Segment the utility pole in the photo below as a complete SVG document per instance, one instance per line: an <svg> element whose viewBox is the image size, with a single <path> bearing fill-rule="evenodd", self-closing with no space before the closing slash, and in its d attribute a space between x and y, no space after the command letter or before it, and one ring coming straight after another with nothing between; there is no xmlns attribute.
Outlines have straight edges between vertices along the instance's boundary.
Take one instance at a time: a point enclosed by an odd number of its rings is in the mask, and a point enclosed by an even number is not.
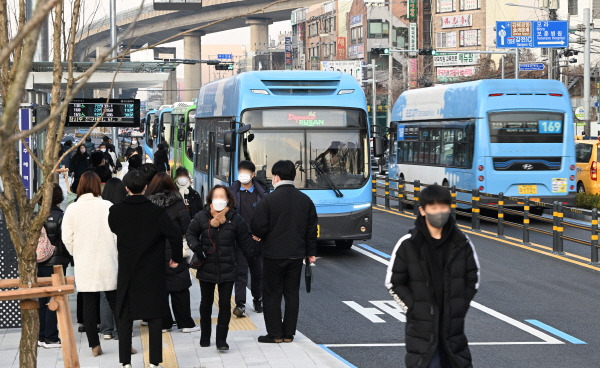
<svg viewBox="0 0 600 368"><path fill-rule="evenodd" d="M557 58L557 52L555 48L548 48L548 79L558 79L560 73L555 73L557 70L555 66ZM558 19L557 15L557 11L558 1L554 2L549 0L548 5L549 21L553 21Z"/></svg>
<svg viewBox="0 0 600 368"><path fill-rule="evenodd" d="M112 50L111 55L113 58L117 56L118 52L116 45L117 45L116 9L116 0L110 0L110 45ZM119 145L118 140L117 128L113 127L112 130L112 141L115 148L115 154L118 160L119 151L118 150ZM111 96L113 99L117 97L116 96L114 85L111 91ZM118 60L114 59L111 61L115 62Z"/></svg>
<svg viewBox="0 0 600 368"><path fill-rule="evenodd" d="M389 55L388 64L388 88L387 111L387 128L391 127L391 107L393 104L393 56L391 52L387 54ZM394 17L393 12L393 0L389 0L389 26L388 28L389 46L390 51L393 47L393 21Z"/></svg>
<svg viewBox="0 0 600 368"><path fill-rule="evenodd" d="M515 51L515 56L514 60L515 66L515 79L519 79L519 65L520 61L519 60L520 52L519 48L516 48Z"/></svg>
<svg viewBox="0 0 600 368"><path fill-rule="evenodd" d="M583 8L583 20L585 32L584 55L584 94L583 98L584 110L584 120L590 137L593 133L597 134L597 132L591 132L590 109L590 40L590 8Z"/></svg>
<svg viewBox="0 0 600 368"><path fill-rule="evenodd" d="M376 66L375 59L373 56L371 64L363 65L363 68L372 69L372 74L371 79L363 80L364 84L365 83L371 82L372 90L372 100L371 109L372 117L371 128L371 132L373 136L375 135L376 119L376 75L375 77L376 71Z"/></svg>

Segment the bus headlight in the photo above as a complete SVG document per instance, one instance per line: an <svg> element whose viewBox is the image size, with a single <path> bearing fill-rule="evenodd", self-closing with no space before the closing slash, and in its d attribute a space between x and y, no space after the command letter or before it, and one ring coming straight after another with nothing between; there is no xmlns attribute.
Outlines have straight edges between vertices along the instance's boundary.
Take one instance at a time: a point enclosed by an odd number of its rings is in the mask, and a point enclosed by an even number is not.
<svg viewBox="0 0 600 368"><path fill-rule="evenodd" d="M361 226L360 231L364 233L365 231L366 233L366 227L365 226Z"/></svg>

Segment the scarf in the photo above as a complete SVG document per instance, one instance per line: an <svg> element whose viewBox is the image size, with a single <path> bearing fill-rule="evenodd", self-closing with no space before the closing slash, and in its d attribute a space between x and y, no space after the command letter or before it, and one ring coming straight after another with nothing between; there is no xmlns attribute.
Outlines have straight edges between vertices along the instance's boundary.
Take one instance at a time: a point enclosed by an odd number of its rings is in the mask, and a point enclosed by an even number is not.
<svg viewBox="0 0 600 368"><path fill-rule="evenodd" d="M175 182L175 183L179 190L179 192L184 199L185 199L185 195L188 195L189 193L189 189L190 185L189 181L188 184L185 186L180 186L176 179Z"/></svg>
<svg viewBox="0 0 600 368"><path fill-rule="evenodd" d="M223 211L219 212L215 211L212 204L210 205L211 209L211 214L212 218L210 220L210 226L217 228L226 222L226 214L229 210L229 207L226 207Z"/></svg>

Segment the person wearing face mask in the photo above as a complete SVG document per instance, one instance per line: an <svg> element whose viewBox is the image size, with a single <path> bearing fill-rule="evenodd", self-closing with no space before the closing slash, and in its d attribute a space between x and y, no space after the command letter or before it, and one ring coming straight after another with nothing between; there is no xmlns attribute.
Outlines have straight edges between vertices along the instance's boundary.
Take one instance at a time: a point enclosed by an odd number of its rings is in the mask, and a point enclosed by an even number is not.
<svg viewBox="0 0 600 368"><path fill-rule="evenodd" d="M80 145L75 151L73 155L69 164L69 175L73 176L73 181L71 187L71 192L76 193L77 189L81 176L91 165L90 158L85 145Z"/></svg>
<svg viewBox="0 0 600 368"><path fill-rule="evenodd" d="M251 291L253 298L253 304L255 312L262 313L263 309L262 302L262 293L263 271L262 258L258 256L254 257L254 261L250 262L243 254L239 247L236 251L237 266L238 270L235 285L235 298L236 306L232 313L239 318L246 317L246 289L248 285L248 271L250 268L251 280ZM255 165L250 161L245 160L238 163L238 180L235 181L230 188L236 200L236 206L248 227L248 233L251 234L250 224L255 214L257 205L267 193L264 187L254 178L255 174ZM254 248L260 249L259 243ZM253 241L258 241L256 237Z"/></svg>
<svg viewBox="0 0 600 368"><path fill-rule="evenodd" d="M465 316L479 286L479 263L476 251L471 241L457 226L451 214L451 195L447 188L437 185L430 185L421 191L419 198L419 215L415 222L415 227L399 240L392 253L385 280L385 285L398 304L405 310L407 319L406 332L406 352L405 363L407 367L448 368L472 367L471 357L464 329Z"/></svg>
<svg viewBox="0 0 600 368"><path fill-rule="evenodd" d="M218 284L219 300L219 311L216 332L216 348L221 351L228 350L229 346L226 341L231 315L230 302L237 271L235 245L241 248L247 258L252 258L254 244L242 217L234 208L235 200L231 192L226 186L216 185L209 193L207 197L207 204L204 209L195 216L187 230L186 237L188 245L200 261L196 276L200 283L201 292L200 319L201 330L200 347L210 347L212 305L214 300L215 288Z"/></svg>
<svg viewBox="0 0 600 368"><path fill-rule="evenodd" d="M117 166L113 160L112 156L111 156L105 143L101 143L99 146L99 151L102 152L104 159L104 165L108 168L114 173L118 172L117 171Z"/></svg>
<svg viewBox="0 0 600 368"><path fill-rule="evenodd" d="M262 240L263 268L264 277L263 286L264 313L267 335L258 337L259 343L290 343L294 340L299 312L299 292L303 261L314 263L316 256L318 219L315 206L311 199L295 187L296 167L292 161L284 160L275 163L272 168L272 182L275 188L273 192L267 195L258 205L251 223L252 234ZM282 297L285 297L285 313L282 320Z"/></svg>
<svg viewBox="0 0 600 368"><path fill-rule="evenodd" d="M138 139L134 137L134 138L131 139L131 143L129 147L128 147L126 151L125 156L128 159L137 154L138 155L143 158L143 151L139 144L139 143Z"/></svg>
<svg viewBox="0 0 600 368"><path fill-rule="evenodd" d="M186 168L182 167L178 167L176 171L176 178L175 182L180 193L183 199L185 205L190 216L190 218L194 218L197 213L202 210L203 203L201 197L197 191L192 188L191 184L190 173Z"/></svg>

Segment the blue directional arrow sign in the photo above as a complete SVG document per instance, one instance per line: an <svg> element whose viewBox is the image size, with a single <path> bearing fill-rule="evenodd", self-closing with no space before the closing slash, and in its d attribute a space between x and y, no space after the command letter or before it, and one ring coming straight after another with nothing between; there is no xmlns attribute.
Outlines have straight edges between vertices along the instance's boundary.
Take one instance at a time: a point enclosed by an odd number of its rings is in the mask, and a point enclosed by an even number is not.
<svg viewBox="0 0 600 368"><path fill-rule="evenodd" d="M541 63L522 63L524 64L519 64L519 70L522 71L537 71L544 70L545 66L545 64Z"/></svg>
<svg viewBox="0 0 600 368"><path fill-rule="evenodd" d="M564 48L568 47L568 21L498 21L496 24L496 48Z"/></svg>
<svg viewBox="0 0 600 368"><path fill-rule="evenodd" d="M534 33L534 47L547 48L561 48L568 47L568 40L569 36L568 27L568 21L532 21L535 30Z"/></svg>

